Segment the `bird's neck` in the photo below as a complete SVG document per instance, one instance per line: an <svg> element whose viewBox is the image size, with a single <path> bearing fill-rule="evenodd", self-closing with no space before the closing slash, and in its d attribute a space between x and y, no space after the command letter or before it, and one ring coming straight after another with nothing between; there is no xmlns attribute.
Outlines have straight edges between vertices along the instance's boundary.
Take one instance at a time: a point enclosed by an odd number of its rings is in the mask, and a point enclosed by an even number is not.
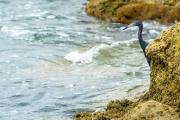
<svg viewBox="0 0 180 120"><path fill-rule="evenodd" d="M139 27L138 35L138 39L140 40L144 39L142 37L142 28Z"/></svg>
<svg viewBox="0 0 180 120"><path fill-rule="evenodd" d="M139 26L138 37L140 45L144 53L145 51L146 46L147 48L147 43L143 40L142 36L142 32L143 28L142 26Z"/></svg>
<svg viewBox="0 0 180 120"><path fill-rule="evenodd" d="M146 51L145 50L148 45L148 43L145 43L147 42L143 40L142 35L143 28L143 24L140 24L139 26L138 37L140 45L144 53L144 57L145 56L147 61L150 67L151 61L151 59L146 56Z"/></svg>

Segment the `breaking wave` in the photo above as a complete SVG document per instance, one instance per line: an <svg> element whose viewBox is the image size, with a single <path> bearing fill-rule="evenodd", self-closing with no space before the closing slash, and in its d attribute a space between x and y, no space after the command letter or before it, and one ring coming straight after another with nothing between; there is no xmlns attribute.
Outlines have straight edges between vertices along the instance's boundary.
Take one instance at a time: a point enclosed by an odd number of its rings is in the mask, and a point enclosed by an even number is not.
<svg viewBox="0 0 180 120"><path fill-rule="evenodd" d="M80 63L85 64L92 63L95 57L99 56L101 52L99 51L107 50L112 48L117 47L120 45L127 46L129 46L134 43L137 42L137 39L132 39L130 40L122 41L114 42L111 44L101 44L93 47L89 49L84 51L80 50L78 50L72 51L64 56L64 60L65 59L73 63Z"/></svg>

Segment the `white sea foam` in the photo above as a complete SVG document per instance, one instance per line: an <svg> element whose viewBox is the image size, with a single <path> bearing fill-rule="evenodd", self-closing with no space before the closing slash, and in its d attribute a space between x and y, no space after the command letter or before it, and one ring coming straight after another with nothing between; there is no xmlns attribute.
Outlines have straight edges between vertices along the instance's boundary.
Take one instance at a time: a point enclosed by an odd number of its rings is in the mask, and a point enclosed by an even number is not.
<svg viewBox="0 0 180 120"><path fill-rule="evenodd" d="M121 44L128 46L129 46L135 42L133 41L137 41L137 39L134 39L133 37L133 39L122 41L113 42L111 45L111 47L115 47L119 45L123 45Z"/></svg>
<svg viewBox="0 0 180 120"><path fill-rule="evenodd" d="M33 13L29 14L29 17L41 17L49 13L48 11L43 11L39 10L35 13Z"/></svg>
<svg viewBox="0 0 180 120"><path fill-rule="evenodd" d="M5 27L1 27L1 32L6 33L10 36L12 37L16 37L27 34L31 31L25 30L21 29L23 28L17 27L12 27L12 28L4 26Z"/></svg>
<svg viewBox="0 0 180 120"><path fill-rule="evenodd" d="M86 51L82 52L77 50L75 51L73 51L69 53L64 57L65 59L74 63L80 62L81 63L90 63L92 62L94 57L97 56L100 50L105 48L109 47L109 45L101 44L101 45L93 47Z"/></svg>
<svg viewBox="0 0 180 120"><path fill-rule="evenodd" d="M49 15L47 16L46 17L46 18L51 19L53 19L57 17L54 15Z"/></svg>
<svg viewBox="0 0 180 120"><path fill-rule="evenodd" d="M94 58L99 55L101 50L109 49L120 45L123 44L124 44L128 46L137 39L130 39L132 40L123 41L113 42L113 43L109 45L105 44L101 44L97 46L95 46L85 51L81 51L77 50L71 52L66 55L65 55L64 59L65 59L74 63L83 63L85 64L92 63Z"/></svg>
<svg viewBox="0 0 180 120"><path fill-rule="evenodd" d="M21 9L23 10L24 9L30 9L31 8L33 4L29 2L29 3L21 5L20 5L16 8Z"/></svg>
<svg viewBox="0 0 180 120"><path fill-rule="evenodd" d="M148 22L143 22L144 29L145 28L154 29L163 30L167 29L168 26L166 25L161 25L160 23L153 21L148 21L150 22L146 21Z"/></svg>
<svg viewBox="0 0 180 120"><path fill-rule="evenodd" d="M160 32L156 30L150 30L148 31L152 34L156 34L159 35Z"/></svg>
<svg viewBox="0 0 180 120"><path fill-rule="evenodd" d="M59 32L55 33L61 37L59 38L68 37L69 37L69 35L65 33L61 32Z"/></svg>

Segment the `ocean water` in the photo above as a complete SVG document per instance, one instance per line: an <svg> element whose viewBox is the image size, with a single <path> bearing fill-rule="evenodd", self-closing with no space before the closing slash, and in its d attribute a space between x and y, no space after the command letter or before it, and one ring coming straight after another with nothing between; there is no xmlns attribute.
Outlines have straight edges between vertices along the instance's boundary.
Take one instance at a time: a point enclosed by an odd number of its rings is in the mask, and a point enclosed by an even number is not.
<svg viewBox="0 0 180 120"><path fill-rule="evenodd" d="M135 96L142 94L142 92L148 89L149 81L149 67L144 57L137 40L137 28L133 28L123 31L120 28L122 24L104 22L92 17L87 16L84 12L83 4L86 3L86 0L6 0L0 0L0 77L0 120L71 120L74 114L81 111L98 111L103 109L107 102L113 99L121 99L126 98L131 99ZM167 27L152 21L146 21L144 24L143 38L149 42L153 41L154 38L159 35L160 31L164 30Z"/></svg>

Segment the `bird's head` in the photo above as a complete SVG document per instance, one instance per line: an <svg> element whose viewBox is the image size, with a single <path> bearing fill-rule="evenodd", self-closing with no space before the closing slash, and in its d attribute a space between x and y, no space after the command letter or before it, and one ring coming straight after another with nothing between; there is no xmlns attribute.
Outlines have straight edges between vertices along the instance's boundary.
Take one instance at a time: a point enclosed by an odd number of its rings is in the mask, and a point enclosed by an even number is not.
<svg viewBox="0 0 180 120"><path fill-rule="evenodd" d="M141 21L137 20L133 21L131 24L124 26L126 27L122 29L124 30L131 27L137 26L142 29L143 27L143 25Z"/></svg>

